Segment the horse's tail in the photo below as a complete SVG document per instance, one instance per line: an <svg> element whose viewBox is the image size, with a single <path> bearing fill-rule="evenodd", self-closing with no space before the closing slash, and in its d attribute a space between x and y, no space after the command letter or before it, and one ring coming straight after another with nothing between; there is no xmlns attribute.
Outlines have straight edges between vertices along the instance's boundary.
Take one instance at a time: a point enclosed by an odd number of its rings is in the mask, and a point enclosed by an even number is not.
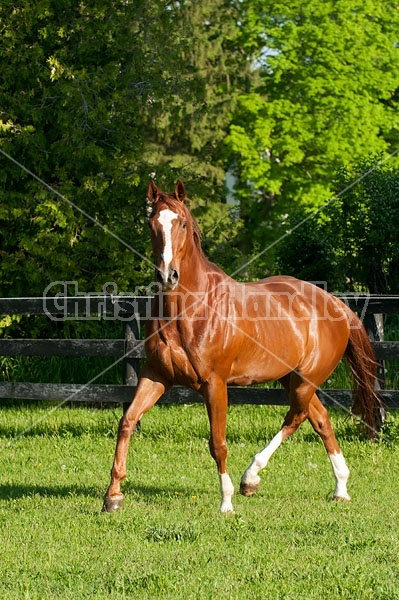
<svg viewBox="0 0 399 600"><path fill-rule="evenodd" d="M372 439L376 437L384 421L385 412L380 399L376 392L377 361L376 363L374 352L364 326L358 317L351 310L350 321L350 335L344 356L347 360L350 366L354 379L355 400L352 409L353 414L360 415L368 437Z"/></svg>

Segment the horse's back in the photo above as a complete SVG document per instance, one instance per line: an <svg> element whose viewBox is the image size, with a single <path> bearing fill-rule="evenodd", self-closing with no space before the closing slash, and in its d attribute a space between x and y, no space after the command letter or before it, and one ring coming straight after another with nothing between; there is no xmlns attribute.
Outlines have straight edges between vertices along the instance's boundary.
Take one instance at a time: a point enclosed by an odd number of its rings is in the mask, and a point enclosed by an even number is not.
<svg viewBox="0 0 399 600"><path fill-rule="evenodd" d="M329 374L345 351L349 337L349 310L340 300L314 284L288 276L275 276L253 283L245 284L246 314L252 325L246 331L252 331L253 355L258 362L259 378L264 370L259 359L259 350L264 349L264 367L267 372L267 379L276 379L282 377L291 370L296 370L318 384Z"/></svg>
<svg viewBox="0 0 399 600"><path fill-rule="evenodd" d="M313 283L290 276L280 275L282 276L274 276L260 280L252 284L261 294L267 296L271 299L277 299L279 308L286 307L291 313L295 317L302 319L316 319L319 321L326 321L347 323L349 319L350 310L340 299L327 292L324 288L320 287ZM271 300L269 304L271 307Z"/></svg>

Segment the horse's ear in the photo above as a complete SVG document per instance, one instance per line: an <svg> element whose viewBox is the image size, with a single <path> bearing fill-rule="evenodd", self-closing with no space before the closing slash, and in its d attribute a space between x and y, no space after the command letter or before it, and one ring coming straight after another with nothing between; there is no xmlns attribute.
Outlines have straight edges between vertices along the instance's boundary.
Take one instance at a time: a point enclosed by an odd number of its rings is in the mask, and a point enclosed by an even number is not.
<svg viewBox="0 0 399 600"><path fill-rule="evenodd" d="M158 195L158 189L155 183L151 180L148 187L147 192L147 198L148 202L153 203L155 203L157 199Z"/></svg>
<svg viewBox="0 0 399 600"><path fill-rule="evenodd" d="M186 192L185 187L182 181L179 179L176 184L176 186L174 192L176 199L182 202L186 199Z"/></svg>

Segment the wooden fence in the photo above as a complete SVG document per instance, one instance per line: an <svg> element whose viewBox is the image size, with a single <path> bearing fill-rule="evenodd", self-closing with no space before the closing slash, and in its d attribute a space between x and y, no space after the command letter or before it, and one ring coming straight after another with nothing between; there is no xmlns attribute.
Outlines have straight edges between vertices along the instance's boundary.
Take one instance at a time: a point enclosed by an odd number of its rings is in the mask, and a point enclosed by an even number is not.
<svg viewBox="0 0 399 600"><path fill-rule="evenodd" d="M19 356L23 355L49 357L58 356L113 357L116 363L123 362L124 374L124 383L120 385L95 384L95 379L86 384L60 384L48 383L0 382L0 398L25 399L49 399L61 402L118 403L125 405L131 401L137 381L140 358L144 357L144 344L140 337L140 320L150 313L152 297L84 295L73 297L0 298L0 315L13 315L17 314L44 315L56 322L63 322L67 320L114 320L122 332L121 321L123 325L123 336L119 339L0 339L0 356ZM399 359L399 341L383 341L383 314L399 314L399 296L339 295L362 318L374 347L377 359L381 364L379 375L381 386L380 394L387 408L399 409L399 390L384 390L384 361ZM242 388L231 386L229 390L229 404L254 404L287 405L288 401L284 390L253 387ZM191 403L203 400L196 392L177 385L160 399L160 403ZM352 390L329 390L319 390L321 399L326 406L350 406L352 402Z"/></svg>

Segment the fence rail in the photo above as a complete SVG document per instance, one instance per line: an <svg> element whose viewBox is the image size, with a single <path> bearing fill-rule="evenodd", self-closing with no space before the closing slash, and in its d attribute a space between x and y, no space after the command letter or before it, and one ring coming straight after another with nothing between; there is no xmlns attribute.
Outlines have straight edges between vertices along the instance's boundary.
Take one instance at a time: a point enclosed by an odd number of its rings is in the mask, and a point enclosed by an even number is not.
<svg viewBox="0 0 399 600"><path fill-rule="evenodd" d="M140 358L144 357L144 343L139 334L139 321L150 315L152 296L122 296L88 295L72 297L59 296L42 298L0 298L0 315L30 314L35 315L45 315L55 321L78 320L115 320L124 324L124 337L119 339L0 339L0 356L60 356L113 357L124 366L124 385L90 384L66 384L11 382L0 382L0 398L25 399L49 399L62 402L117 403L125 405L131 401L136 386ZM399 314L399 296L346 295L337 295L361 316L371 339L378 361L383 363L378 374L384 388L384 360L399 360L399 341L384 341L381 314ZM229 404L254 404L287 405L288 401L284 390L254 387L244 388L231 386L229 390ZM203 400L195 391L176 386L161 398L160 403L193 403ZM322 401L327 406L350 406L352 402L352 390L327 390L318 390ZM379 392L387 408L399 409L399 391L382 389Z"/></svg>

